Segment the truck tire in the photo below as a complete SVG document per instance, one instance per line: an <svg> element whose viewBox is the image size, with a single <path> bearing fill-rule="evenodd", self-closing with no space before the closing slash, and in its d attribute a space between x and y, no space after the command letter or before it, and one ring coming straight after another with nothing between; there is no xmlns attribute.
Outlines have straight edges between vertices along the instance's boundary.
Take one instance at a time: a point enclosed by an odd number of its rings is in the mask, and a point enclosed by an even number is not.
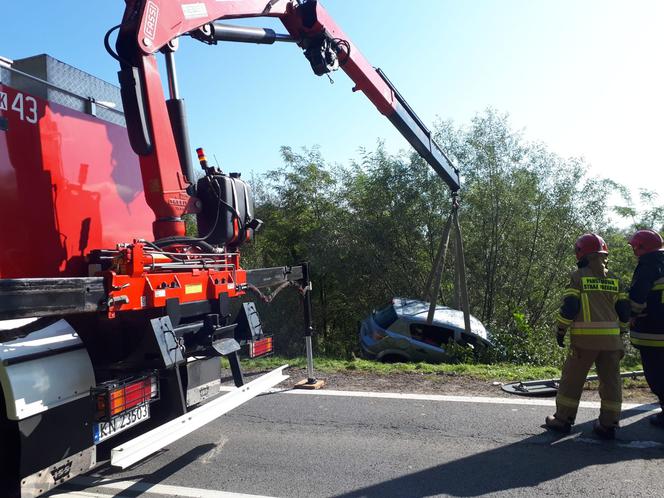
<svg viewBox="0 0 664 498"><path fill-rule="evenodd" d="M20 498L20 492L19 463L20 458L19 451L20 451L18 425L15 421L8 420L4 397L4 394L0 388L0 489L3 493L2 496L9 498Z"/></svg>

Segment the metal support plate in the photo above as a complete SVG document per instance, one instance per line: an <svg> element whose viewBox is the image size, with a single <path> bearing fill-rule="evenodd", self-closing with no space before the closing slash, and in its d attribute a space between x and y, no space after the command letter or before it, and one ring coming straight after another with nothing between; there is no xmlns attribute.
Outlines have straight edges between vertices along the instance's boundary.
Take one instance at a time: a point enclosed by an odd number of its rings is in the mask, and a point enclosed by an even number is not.
<svg viewBox="0 0 664 498"><path fill-rule="evenodd" d="M30 498L37 497L59 485L93 468L97 465L96 458L96 449L94 446L55 463L49 467L24 478L21 481L21 498Z"/></svg>
<svg viewBox="0 0 664 498"><path fill-rule="evenodd" d="M544 380L538 380L517 382L501 385L502 390L511 394L535 397L552 397L557 395L560 379L548 379ZM620 373L620 379L629 378L636 378L644 375L644 371L631 371ZM599 380L597 375L591 375L586 378L586 382Z"/></svg>
<svg viewBox="0 0 664 498"><path fill-rule="evenodd" d="M551 397L556 396L558 389L558 382L554 380L540 380L542 381L524 382L519 382L503 385L502 390L511 394L535 397Z"/></svg>
<svg viewBox="0 0 664 498"><path fill-rule="evenodd" d="M256 287L261 288L275 286L287 281L298 281L303 279L303 270L302 266L294 266L292 267L285 267L265 268L249 270L246 271L247 283Z"/></svg>

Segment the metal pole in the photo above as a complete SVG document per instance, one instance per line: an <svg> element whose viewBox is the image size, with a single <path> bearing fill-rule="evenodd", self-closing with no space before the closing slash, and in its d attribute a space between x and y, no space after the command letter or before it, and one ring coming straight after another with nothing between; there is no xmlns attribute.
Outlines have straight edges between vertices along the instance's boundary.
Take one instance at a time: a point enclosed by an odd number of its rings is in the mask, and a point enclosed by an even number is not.
<svg viewBox="0 0 664 498"><path fill-rule="evenodd" d="M185 102L180 96L175 60L175 53L180 41L176 38L170 42L163 50L166 64L168 86L170 98L166 101L171 127L175 141L182 172L190 184L187 191L192 196L195 189L196 178L190 152L190 145L187 122Z"/></svg>
<svg viewBox="0 0 664 498"><path fill-rule="evenodd" d="M314 376L312 338L313 329L312 320L311 297L312 286L310 278L309 263L307 262L302 264L303 272L303 302L304 312L305 338L307 362L307 384L315 384L317 380Z"/></svg>
<svg viewBox="0 0 664 498"><path fill-rule="evenodd" d="M167 73L167 77L169 93L170 98L176 100L180 98L175 59L174 50L166 50L164 53L165 60Z"/></svg>

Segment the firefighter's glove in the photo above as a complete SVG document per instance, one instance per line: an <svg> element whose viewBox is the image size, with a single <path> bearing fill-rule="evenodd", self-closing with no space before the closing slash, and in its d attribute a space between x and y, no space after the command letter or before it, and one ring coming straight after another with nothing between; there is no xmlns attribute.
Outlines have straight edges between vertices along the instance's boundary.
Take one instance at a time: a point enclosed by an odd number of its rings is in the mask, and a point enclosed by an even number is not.
<svg viewBox="0 0 664 498"><path fill-rule="evenodd" d="M564 338L566 333L566 329L560 329L560 327L557 331L556 336L556 340L559 347L564 348L565 346L564 342Z"/></svg>

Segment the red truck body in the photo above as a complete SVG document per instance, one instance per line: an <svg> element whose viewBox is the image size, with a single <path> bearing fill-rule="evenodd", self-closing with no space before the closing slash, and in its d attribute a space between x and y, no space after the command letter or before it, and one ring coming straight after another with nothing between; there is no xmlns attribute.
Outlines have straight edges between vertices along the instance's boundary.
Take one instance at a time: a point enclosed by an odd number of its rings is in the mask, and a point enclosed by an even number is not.
<svg viewBox="0 0 664 498"><path fill-rule="evenodd" d="M0 252L0 497L34 498L106 460L125 468L162 447L177 433L178 439L283 380L282 367L245 385L237 355L242 347L253 357L272 351L272 338L265 336L254 305L246 302L236 311L230 301L245 293L248 273L239 266L240 252L226 247L209 255L173 246L162 251L153 240L154 213L146 201L144 185L139 158L130 146L119 88L44 54L15 61L0 58ZM305 281L302 266L256 270L251 285L255 288ZM234 384L243 387L222 395L221 355L228 358ZM128 430L141 423L141 435ZM245 193L245 206L251 198Z"/></svg>
<svg viewBox="0 0 664 498"><path fill-rule="evenodd" d="M122 242L130 242L135 238L151 238L153 214L145 202L138 159L131 148L119 112L113 122L71 108L93 102L47 85L12 72L10 77L0 80L0 116L6 128L0 135L0 211L5 214L0 218L0 278L38 278L68 276L88 276L88 268L83 256L94 249L111 248ZM24 61L16 61L15 67L42 65L52 72L60 71L80 73L67 76L69 81L75 76L92 81L99 80L47 56L38 56ZM48 100L49 96L60 96L61 102L72 102L70 106ZM107 103L117 107L121 105L119 97Z"/></svg>

